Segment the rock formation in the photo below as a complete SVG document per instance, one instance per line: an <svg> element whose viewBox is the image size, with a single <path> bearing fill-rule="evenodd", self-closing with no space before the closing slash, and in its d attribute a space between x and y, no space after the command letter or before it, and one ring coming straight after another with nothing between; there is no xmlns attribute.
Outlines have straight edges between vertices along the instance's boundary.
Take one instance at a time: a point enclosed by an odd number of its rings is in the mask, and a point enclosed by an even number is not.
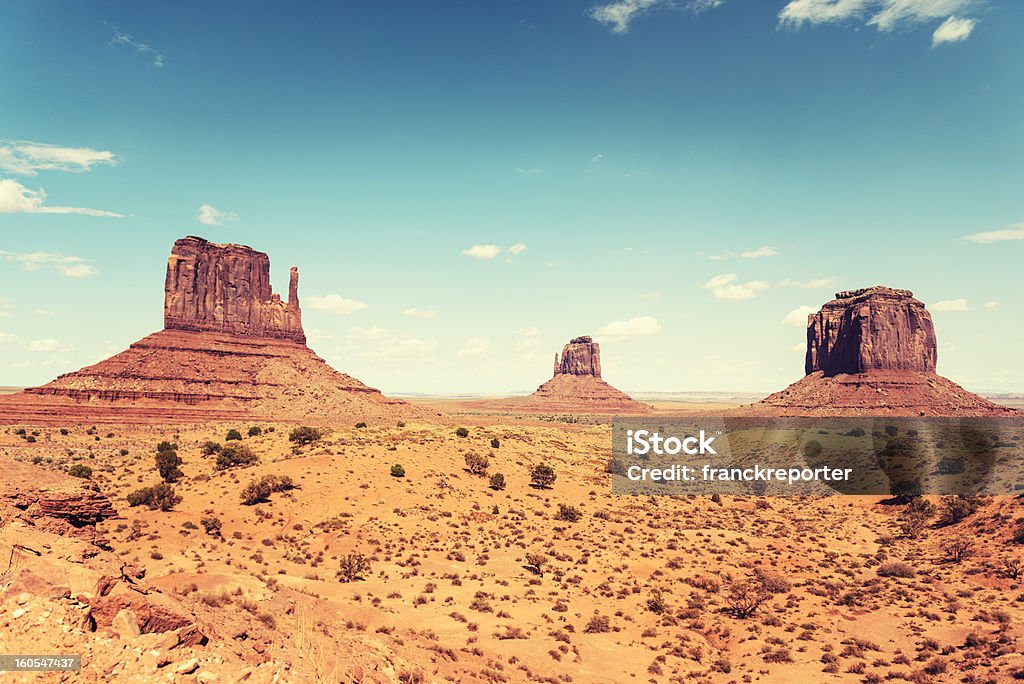
<svg viewBox="0 0 1024 684"><path fill-rule="evenodd" d="M65 424L84 422L128 422L230 420L250 418L328 423L342 419L389 420L396 415L419 416L426 412L382 393L332 368L306 346L299 305L297 268L292 268L287 303L270 290L268 255L245 246L216 244L190 236L175 242L167 266L165 282L164 330L149 335L117 355L41 386L0 398L0 423Z"/></svg>
<svg viewBox="0 0 1024 684"><path fill-rule="evenodd" d="M248 337L288 339L305 344L297 292L298 272L296 267L291 268L288 301L283 303L279 295L272 293L270 282L270 264L268 255L245 246L232 244L220 245L195 236L177 240L169 257L165 282L164 326L166 330L209 331Z"/></svg>
<svg viewBox="0 0 1024 684"><path fill-rule="evenodd" d="M474 403L476 408L492 411L580 414L632 414L653 412L651 407L637 401L605 382L601 377L600 346L589 336L581 336L572 339L564 346L560 356L555 355L552 379L542 384L532 395L504 400L491 400Z"/></svg>
<svg viewBox="0 0 1024 684"><path fill-rule="evenodd" d="M936 339L931 317L923 303L913 298L912 292L879 286L837 293L835 299L823 305L820 311L810 316L808 321L805 371L807 375L821 370L827 376L842 374L864 373L875 370L901 370L934 372L936 367Z"/></svg>
<svg viewBox="0 0 1024 684"><path fill-rule="evenodd" d="M805 378L741 411L745 413L794 416L841 415L987 416L1014 415L1015 411L995 404L966 390L936 373L936 337L931 317L923 304L909 291L878 286L836 293L836 298L808 317Z"/></svg>

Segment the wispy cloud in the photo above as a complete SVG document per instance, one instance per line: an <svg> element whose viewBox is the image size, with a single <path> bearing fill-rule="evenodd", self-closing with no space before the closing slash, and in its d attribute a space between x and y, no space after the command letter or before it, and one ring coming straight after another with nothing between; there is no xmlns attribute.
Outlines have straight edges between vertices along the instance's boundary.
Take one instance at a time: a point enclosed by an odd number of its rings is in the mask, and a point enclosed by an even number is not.
<svg viewBox="0 0 1024 684"><path fill-rule="evenodd" d="M524 175L537 175L543 173L543 168L523 168L517 167L514 169L517 174Z"/></svg>
<svg viewBox="0 0 1024 684"><path fill-rule="evenodd" d="M208 203L204 203L198 210L197 219L198 222L205 225L219 225L225 222L238 220L238 215L233 212L220 210L216 208Z"/></svg>
<svg viewBox="0 0 1024 684"><path fill-rule="evenodd" d="M58 353L68 352L72 350L71 346L52 338L29 341L28 347L28 351L46 353Z"/></svg>
<svg viewBox="0 0 1024 684"><path fill-rule="evenodd" d="M782 319L781 323L786 326L792 327L803 328L807 327L808 316L817 312L817 307L803 305L791 311Z"/></svg>
<svg viewBox="0 0 1024 684"><path fill-rule="evenodd" d="M107 22L106 24L113 32L113 36L110 45L127 47L134 50L138 53L146 56L152 59L153 66L158 67L164 67L164 57L162 53L149 45L136 40L131 34L121 31L117 26Z"/></svg>
<svg viewBox="0 0 1024 684"><path fill-rule="evenodd" d="M701 287L710 291L716 299L739 301L751 299L755 297L757 293L770 287L769 283L761 281L738 282L738 275L732 273L716 275L705 283Z"/></svg>
<svg viewBox="0 0 1024 684"><path fill-rule="evenodd" d="M958 299L937 301L930 306L930 310L937 312L944 312L965 311L969 310L967 298L960 298Z"/></svg>
<svg viewBox="0 0 1024 684"><path fill-rule="evenodd" d="M761 258L775 256L779 254L778 250L772 247L764 246L759 248L743 252L738 255L742 258L749 259Z"/></svg>
<svg viewBox="0 0 1024 684"><path fill-rule="evenodd" d="M814 25L828 23L857 22L888 33L899 27L924 24L943 19L943 24L933 33L933 44L963 40L968 37L976 24L976 20L958 17L958 14L980 4L982 0L790 0L778 14L779 26L796 29L806 24Z"/></svg>
<svg viewBox="0 0 1024 684"><path fill-rule="evenodd" d="M616 340L657 335L661 330L660 323L652 316L641 316L622 321L615 321L598 329L596 334L600 338L608 340Z"/></svg>
<svg viewBox="0 0 1024 684"><path fill-rule="evenodd" d="M724 4L725 0L691 0L685 3L678 0L615 0L593 7L588 12L590 17L607 26L614 33L623 34L628 32L631 24L638 17L650 11L658 9L687 9L695 13L701 13L720 6Z"/></svg>
<svg viewBox="0 0 1024 684"><path fill-rule="evenodd" d="M1017 224L1005 229L981 232L965 235L963 239L980 244L987 244L1005 241L1024 240L1024 224Z"/></svg>
<svg viewBox="0 0 1024 684"><path fill-rule="evenodd" d="M99 274L91 264L89 260L81 257L66 255L59 253L47 252L17 253L0 250L0 260L16 263L21 265L27 271L38 271L44 268L52 268L63 276L74 278L81 278L94 276Z"/></svg>
<svg viewBox="0 0 1024 684"><path fill-rule="evenodd" d="M404 337L403 335L375 326L368 328L355 328L347 337L347 342L351 345L364 348L359 355L372 360L397 360L420 359L427 357L436 349L437 345L436 341Z"/></svg>
<svg viewBox="0 0 1024 684"><path fill-rule="evenodd" d="M433 310L420 310L416 308L408 308L403 311L404 315L415 318L426 319L433 319L437 318L437 312Z"/></svg>
<svg viewBox="0 0 1024 684"><path fill-rule="evenodd" d="M508 248L507 252L514 256L519 255L527 249L527 245L524 243L517 243Z"/></svg>
<svg viewBox="0 0 1024 684"><path fill-rule="evenodd" d="M456 353L456 358L477 358L485 356L489 353L491 341L487 338L481 337L472 337L465 342Z"/></svg>
<svg viewBox="0 0 1024 684"><path fill-rule="evenodd" d="M779 284L780 287L791 287L803 289L813 289L826 288L834 286L838 279L834 277L830 278L821 278L804 281L799 281L788 279L783 280Z"/></svg>
<svg viewBox="0 0 1024 684"><path fill-rule="evenodd" d="M484 244L480 245L475 245L461 252L462 255L483 260L491 260L500 254L502 250L500 246L492 244Z"/></svg>
<svg viewBox="0 0 1024 684"><path fill-rule="evenodd" d="M88 172L96 165L116 165L117 161L112 152L95 150L90 148L75 148L27 141L0 139L0 170L18 175L35 176L41 171Z"/></svg>
<svg viewBox="0 0 1024 684"><path fill-rule="evenodd" d="M941 44L948 43L959 42L967 39L972 33L977 21L973 19L950 16L933 32L932 41L932 46L937 46Z"/></svg>
<svg viewBox="0 0 1024 684"><path fill-rule="evenodd" d="M321 296L309 296L304 299L304 305L311 309L339 315L348 315L366 309L368 305L359 301L345 298L338 294L330 294Z"/></svg>
<svg viewBox="0 0 1024 684"><path fill-rule="evenodd" d="M81 207L59 206L45 205L47 196L44 189L32 190L11 179L0 179L0 213L66 214L76 214L103 217L123 217L123 214L102 210Z"/></svg>
<svg viewBox="0 0 1024 684"><path fill-rule="evenodd" d="M986 309L990 310L994 309L998 307L998 302L993 300L993 301L986 302L983 306Z"/></svg>
<svg viewBox="0 0 1024 684"><path fill-rule="evenodd" d="M515 347L516 353L524 353L533 351L538 349L542 334L539 328L533 326L518 330L520 337Z"/></svg>

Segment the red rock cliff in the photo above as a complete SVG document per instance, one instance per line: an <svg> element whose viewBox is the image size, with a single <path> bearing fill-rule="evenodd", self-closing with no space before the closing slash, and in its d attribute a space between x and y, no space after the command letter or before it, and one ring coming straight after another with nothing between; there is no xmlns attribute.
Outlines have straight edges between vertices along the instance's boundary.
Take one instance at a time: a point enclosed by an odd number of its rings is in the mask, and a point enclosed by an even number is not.
<svg viewBox="0 0 1024 684"><path fill-rule="evenodd" d="M593 342L591 336L582 336L573 339L564 346L560 358L556 353L554 365L554 376L563 375L590 376L601 378L600 351L599 345Z"/></svg>
<svg viewBox="0 0 1024 684"><path fill-rule="evenodd" d="M195 236L176 240L168 261L165 284L164 329L219 332L242 336L287 339L305 344L297 292L298 278L297 268L292 266L287 303L271 291L268 255L245 246L232 244L220 245Z"/></svg>
<svg viewBox="0 0 1024 684"><path fill-rule="evenodd" d="M807 332L806 375L822 370L826 376L865 373L874 370L904 370L934 373L936 366L936 338L931 317L923 303L913 298L913 292L880 286L836 293L836 299L823 305L820 311L809 316Z"/></svg>

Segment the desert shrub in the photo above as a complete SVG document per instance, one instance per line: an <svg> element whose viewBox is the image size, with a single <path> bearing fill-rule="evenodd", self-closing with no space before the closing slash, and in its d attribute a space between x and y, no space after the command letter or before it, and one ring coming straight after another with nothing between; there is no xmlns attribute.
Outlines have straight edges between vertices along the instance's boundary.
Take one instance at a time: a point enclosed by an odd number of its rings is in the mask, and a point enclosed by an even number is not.
<svg viewBox="0 0 1024 684"><path fill-rule="evenodd" d="M745 581L741 581L731 584L726 598L726 611L735 617L745 619L752 616L760 609L762 605L770 599L771 595L759 582Z"/></svg>
<svg viewBox="0 0 1024 684"><path fill-rule="evenodd" d="M475 475L485 475L489 465L489 459L485 456L472 452L470 452L465 454L464 458L468 471Z"/></svg>
<svg viewBox="0 0 1024 684"><path fill-rule="evenodd" d="M1012 541L1019 544L1024 544L1024 524L1021 524L1015 532L1012 538Z"/></svg>
<svg viewBox="0 0 1024 684"><path fill-rule="evenodd" d="M458 427L455 432L456 436L461 437L459 438L464 438L468 437L469 433L468 429L464 427Z"/></svg>
<svg viewBox="0 0 1024 684"><path fill-rule="evenodd" d="M364 421L360 421L355 424L355 428L359 429L363 429L367 427L367 423Z"/></svg>
<svg viewBox="0 0 1024 684"><path fill-rule="evenodd" d="M490 477L489 484L490 488L499 491L504 490L506 485L504 474L496 473Z"/></svg>
<svg viewBox="0 0 1024 684"><path fill-rule="evenodd" d="M659 589L655 589L647 602L647 609L652 612L659 615L665 613L668 608L667 604L664 598L663 592Z"/></svg>
<svg viewBox="0 0 1024 684"><path fill-rule="evenodd" d="M272 491L271 486L265 481L258 481L252 480L243 489L240 496L242 505L253 505L267 501Z"/></svg>
<svg viewBox="0 0 1024 684"><path fill-rule="evenodd" d="M92 468L82 464L73 464L67 469L67 474L73 477L84 479L90 479L92 474Z"/></svg>
<svg viewBox="0 0 1024 684"><path fill-rule="evenodd" d="M262 478L261 482L269 487L272 492L280 492L295 489L296 485L290 476L284 475L267 475Z"/></svg>
<svg viewBox="0 0 1024 684"><path fill-rule="evenodd" d="M182 499L168 483L161 483L155 486L142 488L131 492L127 497L129 505L133 507L141 505L145 505L152 510L170 511Z"/></svg>
<svg viewBox="0 0 1024 684"><path fill-rule="evenodd" d="M228 431L224 441L241 441L242 437L241 433L236 429L232 429Z"/></svg>
<svg viewBox="0 0 1024 684"><path fill-rule="evenodd" d="M371 564L369 559L361 553L348 553L340 559L340 569L338 575L341 582L351 582L360 579L371 571Z"/></svg>
<svg viewBox="0 0 1024 684"><path fill-rule="evenodd" d="M495 449L499 449L500 447L500 440L496 437L492 438L490 444L491 448Z"/></svg>
<svg viewBox="0 0 1024 684"><path fill-rule="evenodd" d="M937 463L936 467L938 474L956 474L963 473L965 469L965 464L963 458L947 458L942 459Z"/></svg>
<svg viewBox="0 0 1024 684"><path fill-rule="evenodd" d="M206 533L207 534L213 536L220 536L221 532L222 524L219 518L209 515L201 518L201 523Z"/></svg>
<svg viewBox="0 0 1024 684"><path fill-rule="evenodd" d="M397 478L401 478L405 477L405 470L403 466L399 464L395 464L391 466L390 473L391 476Z"/></svg>
<svg viewBox="0 0 1024 684"><path fill-rule="evenodd" d="M202 454L206 456L210 456L216 454L220 452L222 448L220 444L216 442L212 441L208 441L203 444L201 448Z"/></svg>
<svg viewBox="0 0 1024 684"><path fill-rule="evenodd" d="M923 498L916 498L911 500L902 513L900 525L901 531L907 538L919 538L924 531L929 520L935 516L937 510L934 504Z"/></svg>
<svg viewBox="0 0 1024 684"><path fill-rule="evenodd" d="M597 614L592 616L583 630L586 633L606 633L611 631L610 617L604 615Z"/></svg>
<svg viewBox="0 0 1024 684"><path fill-rule="evenodd" d="M321 430L317 428L308 426L301 426L293 429L289 435L289 441L296 443L297 445L304 446L318 441L322 438L323 434Z"/></svg>
<svg viewBox="0 0 1024 684"><path fill-rule="evenodd" d="M1009 558L1003 558L1000 568L1000 573L1005 577L1009 579L1016 580L1020 578L1024 573L1024 560Z"/></svg>
<svg viewBox="0 0 1024 684"><path fill-rule="evenodd" d="M262 429L258 426L251 426L248 431L248 436L251 437L260 436L262 433Z"/></svg>
<svg viewBox="0 0 1024 684"><path fill-rule="evenodd" d="M970 495L956 495L952 496L943 497L940 502L940 523L944 525L952 525L958 523L976 512L984 502L981 497Z"/></svg>
<svg viewBox="0 0 1024 684"><path fill-rule="evenodd" d="M892 496L901 501L908 503L911 499L922 496L922 491L921 482L914 480L901 480L890 483L890 491Z"/></svg>
<svg viewBox="0 0 1024 684"><path fill-rule="evenodd" d="M157 453L165 451L177 451L178 447L177 443L172 443L165 440L158 443L156 447L156 451Z"/></svg>
<svg viewBox="0 0 1024 684"><path fill-rule="evenodd" d="M914 576L915 572L914 568L905 562L894 561L891 561L880 564L877 571L880 576L887 577L909 578Z"/></svg>
<svg viewBox="0 0 1024 684"><path fill-rule="evenodd" d="M216 470L223 470L235 467L249 466L258 462L259 458L249 447L242 445L228 445L222 448L216 459Z"/></svg>
<svg viewBox="0 0 1024 684"><path fill-rule="evenodd" d="M846 436L857 437L864 437L866 433L864 429L858 427L850 430L849 432L845 433Z"/></svg>
<svg viewBox="0 0 1024 684"><path fill-rule="evenodd" d="M531 553L526 554L525 558L527 566L530 570L540 576L543 576L543 568L548 563L548 559L546 555L539 553Z"/></svg>
<svg viewBox="0 0 1024 684"><path fill-rule="evenodd" d="M582 513L574 506L561 503L560 502L558 511L554 517L558 520L576 523L582 518Z"/></svg>
<svg viewBox="0 0 1024 684"><path fill-rule="evenodd" d="M953 563L959 563L973 555L974 548L972 540L966 539L955 539L944 545L943 550L946 560Z"/></svg>
<svg viewBox="0 0 1024 684"><path fill-rule="evenodd" d="M179 467L183 461L175 450L165 450L163 451L158 451L155 458L156 466L162 480L168 483L173 483L181 478L183 474Z"/></svg>
<svg viewBox="0 0 1024 684"><path fill-rule="evenodd" d="M531 471L531 484L538 488L542 489L549 488L556 481L556 474L553 468L545 463L542 463L535 466Z"/></svg>
<svg viewBox="0 0 1024 684"><path fill-rule="evenodd" d="M754 572L755 578L764 590L772 594L786 594L790 592L792 587L791 583L782 576L778 574L765 572L766 571L757 568Z"/></svg>

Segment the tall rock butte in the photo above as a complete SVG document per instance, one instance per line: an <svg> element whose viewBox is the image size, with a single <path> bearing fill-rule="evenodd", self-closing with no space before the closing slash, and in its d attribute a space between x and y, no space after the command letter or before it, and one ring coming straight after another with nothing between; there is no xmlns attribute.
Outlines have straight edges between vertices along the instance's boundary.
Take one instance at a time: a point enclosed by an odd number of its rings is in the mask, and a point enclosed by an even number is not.
<svg viewBox="0 0 1024 684"><path fill-rule="evenodd" d="M936 374L937 344L933 322L923 303L914 298L912 291L876 286L840 292L817 312L808 316L805 378L741 411L751 413L802 416L825 415L877 415L966 416L1015 415L1016 411L995 404Z"/></svg>
<svg viewBox="0 0 1024 684"><path fill-rule="evenodd" d="M503 400L490 400L474 403L479 407L495 411L543 413L590 414L633 414L652 413L652 407L637 401L605 382L601 377L600 347L589 335L572 338L563 348L561 354L554 357L553 377L542 385L531 395Z"/></svg>
<svg viewBox="0 0 1024 684"><path fill-rule="evenodd" d="M390 397L331 367L306 346L299 305L297 268L291 268L288 301L271 291L269 256L243 245L212 243L194 236L175 241L167 266L165 282L164 328L131 345L127 350L94 365L66 374L43 386L0 398L0 423L39 423L189 421L248 419L321 422L356 419L384 421L397 415L415 417L426 411Z"/></svg>

